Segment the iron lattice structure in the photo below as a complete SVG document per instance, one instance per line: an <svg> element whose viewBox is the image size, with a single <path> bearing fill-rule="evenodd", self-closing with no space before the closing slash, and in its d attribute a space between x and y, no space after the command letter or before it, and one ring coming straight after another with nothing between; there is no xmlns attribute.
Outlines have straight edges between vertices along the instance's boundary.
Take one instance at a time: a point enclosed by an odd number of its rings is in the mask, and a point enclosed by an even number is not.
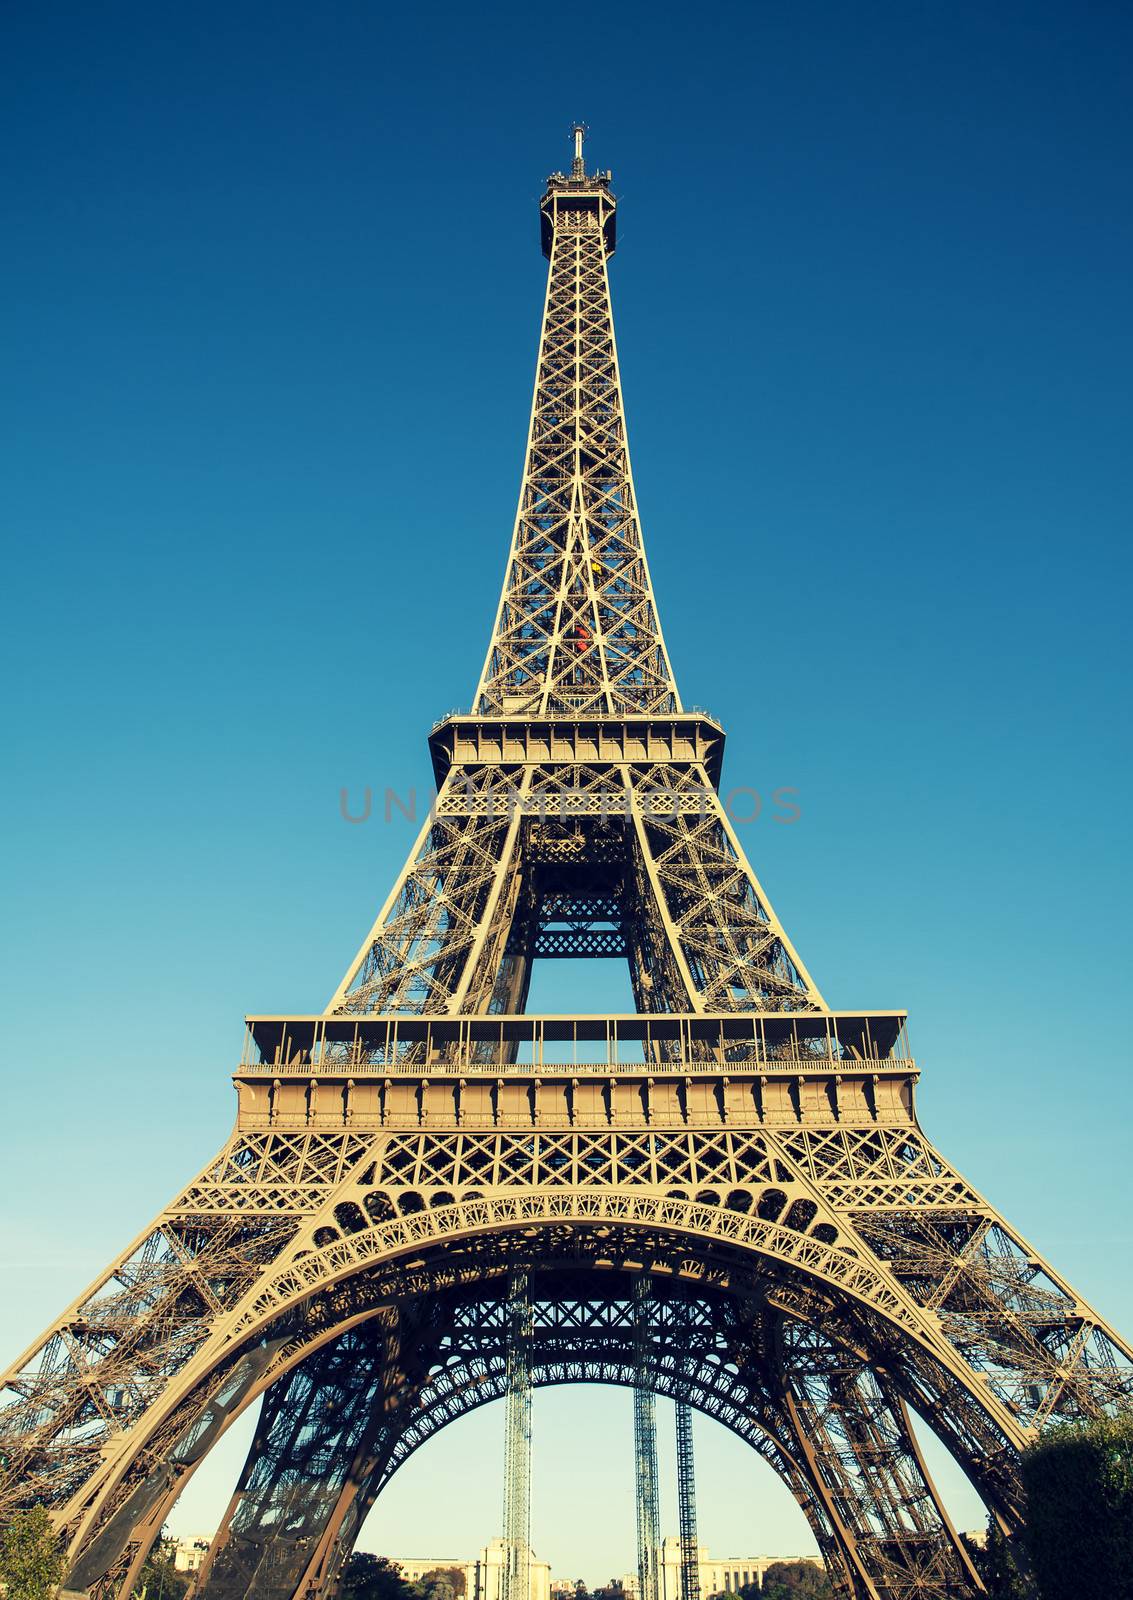
<svg viewBox="0 0 1133 1600"><path fill-rule="evenodd" d="M902 1013L832 1011L795 953L739 845L718 796L724 733L711 717L683 709L660 630L630 471L607 277L617 218L609 174L588 174L580 157L550 180L540 208L548 285L521 499L496 622L472 715L444 719L430 735L440 797L372 931L322 1014L249 1018L235 1129L221 1151L7 1372L0 1410L0 1516L34 1500L47 1504L68 1545L70 1590L105 1600L130 1593L148 1548L197 1465L245 1408L263 1397L257 1434L197 1588L209 1600L330 1596L367 1509L395 1469L440 1428L509 1388L508 1285L527 1281L529 1383L599 1381L652 1390L721 1420L772 1464L806 1515L838 1585L856 1600L940 1600L980 1589L924 1465L911 1417L935 1430L1009 1532L1020 1526L1019 1450L1052 1419L1096 1414L1133 1398L1131 1350L947 1161L921 1130ZM620 1016L524 1014L532 961L571 954L626 959L637 1011Z"/></svg>
<svg viewBox="0 0 1133 1600"><path fill-rule="evenodd" d="M637 1549L638 1600L659 1600L660 1509L656 1438L655 1395L651 1383L649 1298L651 1286L648 1276L640 1275L634 1280L635 1328L634 1442L635 1452L635 1502Z"/></svg>
<svg viewBox="0 0 1133 1600"><path fill-rule="evenodd" d="M503 1517L504 1563L501 1578L501 1600L530 1600L530 1545L532 1394L529 1360L531 1321L528 1274L521 1270L509 1275L507 1286L507 1309L505 1475Z"/></svg>
<svg viewBox="0 0 1133 1600"><path fill-rule="evenodd" d="M685 1401L679 1399L675 1407L679 1537L680 1543L680 1584L681 1600L700 1600L699 1552L696 1521L695 1472L691 1406Z"/></svg>

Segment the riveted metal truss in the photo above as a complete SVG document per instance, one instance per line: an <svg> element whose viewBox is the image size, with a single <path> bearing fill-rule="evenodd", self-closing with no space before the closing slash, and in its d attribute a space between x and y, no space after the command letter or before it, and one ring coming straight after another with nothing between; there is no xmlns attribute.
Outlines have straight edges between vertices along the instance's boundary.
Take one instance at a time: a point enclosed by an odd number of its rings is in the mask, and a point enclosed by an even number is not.
<svg viewBox="0 0 1133 1600"><path fill-rule="evenodd" d="M680 1550L680 1600L700 1600L699 1549L697 1534L695 1486L695 1468L691 1409L686 1402L678 1400L675 1407L678 1514Z"/></svg>
<svg viewBox="0 0 1133 1600"><path fill-rule="evenodd" d="M522 1388L508 1360L508 1285L527 1282L529 1383L605 1381L705 1411L750 1442L795 1494L836 1579L854 1600L939 1600L980 1590L925 1470L910 1418L922 1418L960 1463L1007 1531L1020 1527L1019 1450L1052 1420L1097 1415L1133 1401L1133 1352L930 1143L916 1119L916 1079L899 1013L834 1013L823 1002L744 856L718 792L723 733L708 716L683 711L660 630L630 475L607 276L617 211L608 176L583 169L551 179L540 210L549 279L524 480L500 606L472 716L444 718L429 741L440 792L387 902L323 1014L249 1019L251 1045L236 1072L238 1123L223 1149L5 1374L0 1392L0 1521L26 1503L46 1504L67 1545L70 1590L124 1600L164 1519L198 1465L248 1405L264 1403L255 1441L199 1586L207 1600L329 1598L372 1498L415 1448L475 1406ZM637 1011L628 1017L526 1017L532 962L579 955L627 960Z"/></svg>
<svg viewBox="0 0 1133 1600"><path fill-rule="evenodd" d="M331 1011L362 1013L524 1011L532 957L547 953L628 957L638 1010L703 1012L821 1008L821 999L760 888L705 768L676 762L662 771L648 764L607 767L451 768L403 875L331 1001ZM569 914L574 900L581 925L592 925L601 911L614 927L606 937L568 940L548 949L547 918L555 910Z"/></svg>
<svg viewBox="0 0 1133 1600"><path fill-rule="evenodd" d="M621 712L668 713L681 708L662 635L639 523L629 459L607 271L609 240L606 224L615 202L599 181L573 194L551 191L545 204L556 213L529 436L516 524L496 622L476 697L478 713L596 715Z"/></svg>
<svg viewBox="0 0 1133 1600"><path fill-rule="evenodd" d="M406 1387L407 1375L399 1360L399 1319L379 1316L316 1350L287 1377L267 1391L251 1453L222 1524L195 1583L198 1592L233 1595L258 1600L274 1594L292 1595L318 1549L315 1525L332 1512L350 1484L352 1469L383 1443L388 1409Z"/></svg>
<svg viewBox="0 0 1133 1600"><path fill-rule="evenodd" d="M504 1563L501 1573L501 1600L530 1600L530 1542L532 1406L530 1355L532 1323L528 1273L522 1269L510 1272L507 1282L505 1341L506 1420L505 1427L503 1527Z"/></svg>
<svg viewBox="0 0 1133 1600"><path fill-rule="evenodd" d="M638 1600L659 1600L660 1511L654 1391L649 1382L653 1344L648 1302L651 1284L648 1276L642 1273L634 1281L634 1350L635 1368L634 1401L635 1523L637 1542Z"/></svg>

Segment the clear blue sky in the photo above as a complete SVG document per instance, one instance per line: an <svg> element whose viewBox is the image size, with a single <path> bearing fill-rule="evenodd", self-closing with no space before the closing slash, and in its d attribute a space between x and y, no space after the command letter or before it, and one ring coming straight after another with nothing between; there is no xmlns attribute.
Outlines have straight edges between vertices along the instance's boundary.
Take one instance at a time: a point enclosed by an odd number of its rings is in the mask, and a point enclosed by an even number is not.
<svg viewBox="0 0 1133 1600"><path fill-rule="evenodd" d="M345 825L338 791L428 784L424 736L435 715L470 701L498 591L514 508L544 277L534 203L579 116L622 201L614 293L638 492L667 637L686 701L709 705L728 725L727 783L799 789L798 824L752 823L743 840L795 942L832 1004L909 1007L927 1128L950 1155L1117 1325L1133 1329L1129 1172L1128 663L1133 236L1133 14L1121 4L959 3L402 7L362 4L8 6L0 134L6 238L0 265L7 782L2 786L8 1027L1 1340L14 1355L226 1136L243 1012L322 1007L406 853L409 825ZM561 1569L598 1579L632 1562L628 1399L539 1399L535 1543ZM496 1531L498 1416L484 1412L421 1454L372 1519L366 1542L403 1553L467 1552ZM801 1542L781 1491L707 1422L700 1428L702 1536L728 1553ZM196 1529L218 1514L228 1483L204 1472L181 1519ZM417 1495L426 1476L455 1507L450 1525L422 1519ZM566 1539L553 1504L569 1493L581 1511Z"/></svg>

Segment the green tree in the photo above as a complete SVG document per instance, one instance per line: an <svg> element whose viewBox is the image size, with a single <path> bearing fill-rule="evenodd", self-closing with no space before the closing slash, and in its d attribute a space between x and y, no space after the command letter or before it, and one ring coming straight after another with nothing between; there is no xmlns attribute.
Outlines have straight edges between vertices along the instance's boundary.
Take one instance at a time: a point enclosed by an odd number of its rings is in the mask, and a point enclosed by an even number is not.
<svg viewBox="0 0 1133 1600"><path fill-rule="evenodd" d="M1025 1537L1041 1600L1061 1600L1077 1595L1117 1600L1133 1600L1133 1411L1118 1415L1058 1426L1039 1438L1022 1455L1022 1474L1027 1500Z"/></svg>
<svg viewBox="0 0 1133 1600"><path fill-rule="evenodd" d="M8 1600L49 1600L56 1594L66 1566L59 1540L46 1510L40 1505L14 1515L0 1535L0 1575Z"/></svg>
<svg viewBox="0 0 1133 1600"><path fill-rule="evenodd" d="M1016 1551L1003 1533L994 1517L989 1515L986 1541L982 1548L968 1540L964 1540L977 1572L984 1582L990 1600L1028 1600L1034 1593L1021 1569Z"/></svg>
<svg viewBox="0 0 1133 1600"><path fill-rule="evenodd" d="M764 1600L836 1600L835 1591L824 1569L807 1562L790 1561L772 1563L765 1572L761 1592Z"/></svg>
<svg viewBox="0 0 1133 1600"><path fill-rule="evenodd" d="M414 1600L416 1589L401 1576L401 1568L386 1557L363 1553L354 1553L346 1563L339 1593L342 1600Z"/></svg>
<svg viewBox="0 0 1133 1600"><path fill-rule="evenodd" d="M463 1570L457 1567L439 1567L424 1573L413 1587L422 1600L463 1600L465 1592L465 1576Z"/></svg>
<svg viewBox="0 0 1133 1600"><path fill-rule="evenodd" d="M177 1542L161 1532L144 1564L134 1594L147 1600L182 1600L190 1585L190 1574L176 1569Z"/></svg>

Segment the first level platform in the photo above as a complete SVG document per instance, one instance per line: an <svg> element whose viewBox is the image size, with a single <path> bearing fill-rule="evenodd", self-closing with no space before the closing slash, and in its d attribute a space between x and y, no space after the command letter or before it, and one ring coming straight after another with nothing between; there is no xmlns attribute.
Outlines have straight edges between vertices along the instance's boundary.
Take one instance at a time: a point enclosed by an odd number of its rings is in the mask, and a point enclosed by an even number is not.
<svg viewBox="0 0 1133 1600"><path fill-rule="evenodd" d="M909 1052L903 1012L466 1016L250 1016L245 1056L235 1074L241 1127L286 1129L487 1128L702 1127L769 1123L909 1122L914 1116L913 1099L918 1070Z"/></svg>

